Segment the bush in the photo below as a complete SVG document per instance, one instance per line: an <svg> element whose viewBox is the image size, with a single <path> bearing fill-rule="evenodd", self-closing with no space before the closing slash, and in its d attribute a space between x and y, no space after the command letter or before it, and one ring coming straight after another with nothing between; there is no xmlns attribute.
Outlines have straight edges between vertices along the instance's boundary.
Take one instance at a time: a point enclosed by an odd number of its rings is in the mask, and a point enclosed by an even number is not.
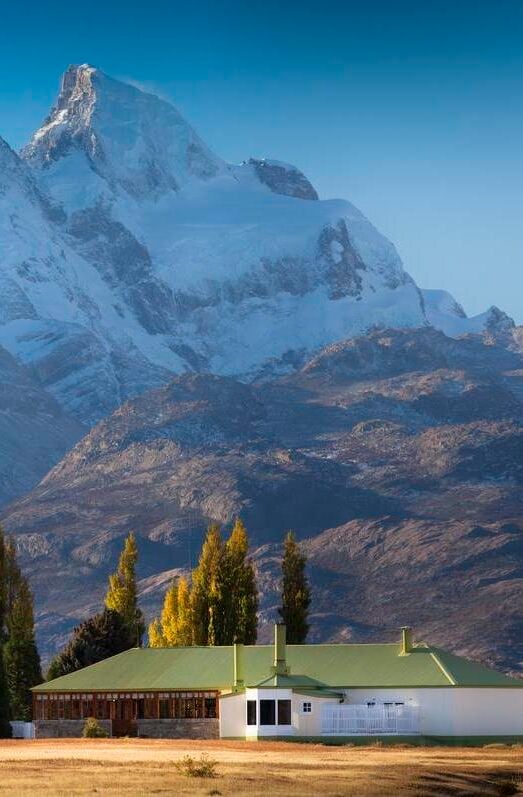
<svg viewBox="0 0 523 797"><path fill-rule="evenodd" d="M212 760L211 761L205 753L201 755L199 760L197 760L188 755L183 757L180 761L175 762L175 766L179 773L187 777L208 778L214 778L217 776L216 769L217 762Z"/></svg>
<svg viewBox="0 0 523 797"><path fill-rule="evenodd" d="M86 721L84 725L82 734L84 738L107 738L109 735L106 730L102 727L96 718L92 717L86 719Z"/></svg>

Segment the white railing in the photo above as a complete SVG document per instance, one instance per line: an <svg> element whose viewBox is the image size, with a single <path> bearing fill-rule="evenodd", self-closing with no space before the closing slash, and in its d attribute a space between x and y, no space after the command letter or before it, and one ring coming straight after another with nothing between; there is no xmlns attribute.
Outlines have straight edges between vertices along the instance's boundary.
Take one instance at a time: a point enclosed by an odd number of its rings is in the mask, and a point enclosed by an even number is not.
<svg viewBox="0 0 523 797"><path fill-rule="evenodd" d="M339 705L325 705L322 710L322 734L329 735L365 736L370 735L410 735L419 733L419 707L407 705L388 705L380 704L372 705L343 704Z"/></svg>
<svg viewBox="0 0 523 797"><path fill-rule="evenodd" d="M15 738L31 739L35 738L35 728L33 722L15 721L11 721L12 737Z"/></svg>

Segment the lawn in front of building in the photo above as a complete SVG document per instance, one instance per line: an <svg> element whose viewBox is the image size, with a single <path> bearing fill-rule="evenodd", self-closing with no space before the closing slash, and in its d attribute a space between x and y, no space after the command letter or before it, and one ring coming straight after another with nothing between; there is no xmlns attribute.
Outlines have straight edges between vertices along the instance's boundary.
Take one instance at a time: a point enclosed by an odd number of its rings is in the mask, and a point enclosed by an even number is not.
<svg viewBox="0 0 523 797"><path fill-rule="evenodd" d="M106 795L207 795L239 797L257 795L282 797L286 795L344 797L381 797L387 795L497 795L523 793L523 748L506 746L478 748L411 747L407 746L327 747L321 745L277 742L185 741L130 739L111 739L103 740L65 739L61 740L13 740L0 742L0 793L20 797L99 794ZM180 773L175 764L187 755L198 761L202 754L216 763L216 778L192 778Z"/></svg>

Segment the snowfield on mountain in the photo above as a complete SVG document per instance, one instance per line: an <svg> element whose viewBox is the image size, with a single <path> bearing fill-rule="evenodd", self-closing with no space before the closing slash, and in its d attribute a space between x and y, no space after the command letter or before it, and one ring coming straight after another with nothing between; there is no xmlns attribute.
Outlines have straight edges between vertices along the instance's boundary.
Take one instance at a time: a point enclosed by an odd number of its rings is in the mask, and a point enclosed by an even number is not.
<svg viewBox="0 0 523 797"><path fill-rule="evenodd" d="M354 206L343 200L319 200L313 186L296 167L277 161L251 158L239 166L228 164L212 152L170 103L113 79L92 66L83 65L66 70L55 108L18 157L3 141L0 145L0 342L21 364L26 365L68 413L90 426L128 399L185 371L203 371L249 378L285 372L325 345L378 326L398 328L433 325L461 334L468 331L465 315L441 304L427 316L423 295L405 270L395 249ZM491 316L474 323L472 332L484 327Z"/></svg>

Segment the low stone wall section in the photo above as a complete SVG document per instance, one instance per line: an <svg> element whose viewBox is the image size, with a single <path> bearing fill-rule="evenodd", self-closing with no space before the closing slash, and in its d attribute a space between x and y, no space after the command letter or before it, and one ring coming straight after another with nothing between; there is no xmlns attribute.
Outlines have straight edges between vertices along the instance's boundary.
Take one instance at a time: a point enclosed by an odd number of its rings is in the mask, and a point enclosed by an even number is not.
<svg viewBox="0 0 523 797"><path fill-rule="evenodd" d="M82 737L83 729L86 721L85 719L77 720L71 720L62 719L58 720L37 720L34 722L35 730L35 738L75 738ZM107 733L111 736L112 732L112 720L98 720L99 723Z"/></svg>
<svg viewBox="0 0 523 797"><path fill-rule="evenodd" d="M219 738L219 719L141 719L137 720L138 732L138 736L144 738L196 739L215 739Z"/></svg>

